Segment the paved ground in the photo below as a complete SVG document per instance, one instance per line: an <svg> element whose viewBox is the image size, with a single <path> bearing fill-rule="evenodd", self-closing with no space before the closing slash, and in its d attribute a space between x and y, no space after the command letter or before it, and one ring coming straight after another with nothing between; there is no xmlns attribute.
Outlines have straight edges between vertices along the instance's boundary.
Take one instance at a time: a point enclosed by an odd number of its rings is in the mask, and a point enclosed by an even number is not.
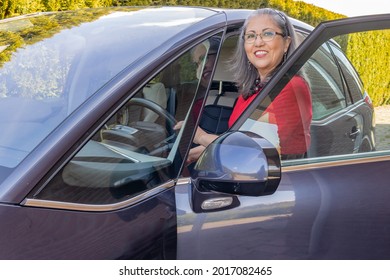
<svg viewBox="0 0 390 280"><path fill-rule="evenodd" d="M390 105L386 105L384 106L376 107L375 109L376 125L376 139L377 149L378 151L388 149L390 149Z"/></svg>

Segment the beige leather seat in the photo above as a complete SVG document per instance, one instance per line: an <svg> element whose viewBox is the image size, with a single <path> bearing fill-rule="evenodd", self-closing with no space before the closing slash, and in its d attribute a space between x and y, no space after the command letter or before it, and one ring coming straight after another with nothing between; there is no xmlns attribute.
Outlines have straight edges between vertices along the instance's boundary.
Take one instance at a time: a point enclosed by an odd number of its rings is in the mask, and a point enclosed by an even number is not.
<svg viewBox="0 0 390 280"><path fill-rule="evenodd" d="M143 90L143 94L145 98L154 102L159 105L164 109L168 108L167 107L167 96L165 87L163 83L159 82L151 84L150 84L144 87ZM149 109L144 108L144 121L153 122L157 121L158 115Z"/></svg>

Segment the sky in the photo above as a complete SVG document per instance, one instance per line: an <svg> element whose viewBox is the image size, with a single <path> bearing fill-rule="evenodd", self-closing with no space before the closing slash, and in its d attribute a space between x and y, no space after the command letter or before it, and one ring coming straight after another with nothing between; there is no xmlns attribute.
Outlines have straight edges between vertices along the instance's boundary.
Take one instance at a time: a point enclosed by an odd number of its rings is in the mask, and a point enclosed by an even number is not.
<svg viewBox="0 0 390 280"><path fill-rule="evenodd" d="M390 13L390 0L299 0L301 1L321 7L331 11L345 15L349 17L354 16L365 15L369 14Z"/></svg>

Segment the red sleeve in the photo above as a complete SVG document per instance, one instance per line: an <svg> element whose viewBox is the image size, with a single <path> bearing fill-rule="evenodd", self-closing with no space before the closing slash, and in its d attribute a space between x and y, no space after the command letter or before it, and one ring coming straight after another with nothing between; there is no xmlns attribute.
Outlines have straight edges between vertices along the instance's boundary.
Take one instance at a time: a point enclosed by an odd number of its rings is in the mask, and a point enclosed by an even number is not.
<svg viewBox="0 0 390 280"><path fill-rule="evenodd" d="M242 95L239 96L234 106L231 116L230 116L228 124L229 128L234 124L234 123L241 115L253 100L255 98L256 94L254 94L247 99L245 100L242 96Z"/></svg>
<svg viewBox="0 0 390 280"><path fill-rule="evenodd" d="M303 78L299 76L295 76L285 87L269 106L265 112L265 113L269 113L269 122L277 125L280 143L281 151L282 154L301 154L306 152L310 144L310 125L312 117L312 111L311 96L309 86Z"/></svg>
<svg viewBox="0 0 390 280"><path fill-rule="evenodd" d="M199 117L203 102L203 99L198 99L200 100L196 100L193 106L192 111L192 116L194 121Z"/></svg>

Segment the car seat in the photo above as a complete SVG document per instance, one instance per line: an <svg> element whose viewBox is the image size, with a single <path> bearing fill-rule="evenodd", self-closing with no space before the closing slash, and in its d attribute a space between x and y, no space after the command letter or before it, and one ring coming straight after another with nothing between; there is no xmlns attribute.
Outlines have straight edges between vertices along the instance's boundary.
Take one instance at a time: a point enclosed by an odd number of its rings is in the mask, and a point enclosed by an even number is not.
<svg viewBox="0 0 390 280"><path fill-rule="evenodd" d="M164 84L160 82L155 83L146 85L143 89L143 96L147 99L154 102L160 106L164 109L167 109L167 96ZM144 117L144 121L150 122L154 122L158 119L158 114L155 113L149 109L145 108L143 110Z"/></svg>

